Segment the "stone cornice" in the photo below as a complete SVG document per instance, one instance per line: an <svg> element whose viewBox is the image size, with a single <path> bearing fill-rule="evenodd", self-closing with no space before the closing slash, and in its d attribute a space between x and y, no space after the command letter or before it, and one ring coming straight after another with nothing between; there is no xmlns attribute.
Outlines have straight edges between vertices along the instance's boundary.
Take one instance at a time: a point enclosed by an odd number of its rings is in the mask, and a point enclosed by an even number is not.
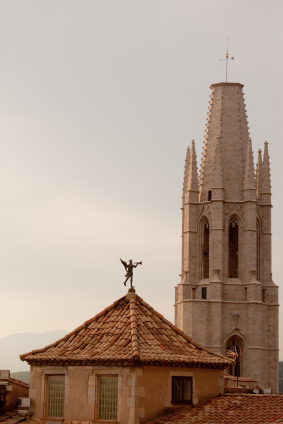
<svg viewBox="0 0 283 424"><path fill-rule="evenodd" d="M229 82L230 83L224 82L219 82L221 83L217 83L211 84L210 89L213 87L222 86L235 86L244 87L244 85L239 83L235 83Z"/></svg>
<svg viewBox="0 0 283 424"><path fill-rule="evenodd" d="M204 299L183 299L183 300L176 302L175 301L175 305L180 304L183 302L203 302L218 303L237 304L259 304L267 306L274 306L278 307L281 306L277 303L268 303L260 301L249 301L251 302L243 301L231 301Z"/></svg>

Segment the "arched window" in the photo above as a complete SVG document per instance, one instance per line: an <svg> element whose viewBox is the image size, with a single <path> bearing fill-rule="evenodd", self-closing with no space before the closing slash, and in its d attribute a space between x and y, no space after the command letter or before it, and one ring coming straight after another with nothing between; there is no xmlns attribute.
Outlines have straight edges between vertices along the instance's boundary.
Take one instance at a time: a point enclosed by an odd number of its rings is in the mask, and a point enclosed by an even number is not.
<svg viewBox="0 0 283 424"><path fill-rule="evenodd" d="M229 226L229 278L238 278L238 224L237 220L235 216L234 216L230 219Z"/></svg>
<svg viewBox="0 0 283 424"><path fill-rule="evenodd" d="M204 279L208 279L209 277L209 222L206 218L203 222L202 229L202 278Z"/></svg>
<svg viewBox="0 0 283 424"><path fill-rule="evenodd" d="M261 260L260 262L261 253L260 249L261 243L261 232L260 223L258 219L256 221L257 241L256 239L257 247L257 261L256 265L257 273L256 278L257 276L257 281L260 281L261 275Z"/></svg>
<svg viewBox="0 0 283 424"><path fill-rule="evenodd" d="M231 375L240 377L241 373L241 367L243 356L243 346L242 342L240 338L234 336L233 338L228 341L227 348L227 355L229 350L238 354L238 359L240 359L235 362L235 365L230 365L229 368L228 373Z"/></svg>

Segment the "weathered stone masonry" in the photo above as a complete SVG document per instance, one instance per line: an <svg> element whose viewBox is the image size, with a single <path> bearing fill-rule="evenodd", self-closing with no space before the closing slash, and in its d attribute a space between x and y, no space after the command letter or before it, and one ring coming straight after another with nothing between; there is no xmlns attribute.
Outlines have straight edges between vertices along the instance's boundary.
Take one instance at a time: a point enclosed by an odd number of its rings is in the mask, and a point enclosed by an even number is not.
<svg viewBox="0 0 283 424"><path fill-rule="evenodd" d="M181 282L176 286L175 303L175 324L196 341L218 353L227 354L227 349L231 344L241 349L242 355L239 374L258 380L259 384L273 389L276 394L278 389L278 288L272 280L271 261L271 189L268 145L265 141L263 160L260 150L255 174L252 147L242 89L243 85L236 83L221 83L212 85L200 173L199 179L194 142L188 150L185 164L182 215L182 267Z"/></svg>

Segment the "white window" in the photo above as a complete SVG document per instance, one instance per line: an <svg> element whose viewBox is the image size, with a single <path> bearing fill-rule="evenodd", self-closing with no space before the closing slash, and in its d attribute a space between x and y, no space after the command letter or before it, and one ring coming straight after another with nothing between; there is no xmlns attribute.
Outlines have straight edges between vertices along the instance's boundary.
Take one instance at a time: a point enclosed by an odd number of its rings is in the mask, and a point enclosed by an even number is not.
<svg viewBox="0 0 283 424"><path fill-rule="evenodd" d="M64 414L64 406L65 384L65 377L60 375L61 376L48 376L47 379L47 417L52 418L50 417L57 418L63 418Z"/></svg>
<svg viewBox="0 0 283 424"><path fill-rule="evenodd" d="M100 376L99 379L99 420L117 420L118 391L118 376Z"/></svg>

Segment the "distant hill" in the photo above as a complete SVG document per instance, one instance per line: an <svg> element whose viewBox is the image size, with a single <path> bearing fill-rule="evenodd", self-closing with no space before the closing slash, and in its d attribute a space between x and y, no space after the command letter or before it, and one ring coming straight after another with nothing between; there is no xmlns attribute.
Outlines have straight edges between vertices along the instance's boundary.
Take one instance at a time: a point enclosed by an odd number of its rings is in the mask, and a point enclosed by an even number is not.
<svg viewBox="0 0 283 424"><path fill-rule="evenodd" d="M10 377L21 381L26 383L29 384L30 374L30 372L28 371L22 371L18 372L10 373Z"/></svg>
<svg viewBox="0 0 283 424"><path fill-rule="evenodd" d="M0 338L0 369L6 369L12 372L25 371L29 371L29 366L26 362L22 362L19 358L19 355L38 349L42 348L56 341L65 336L69 332L62 330L55 330L57 331L52 331L38 334L34 333L18 333L14 334L4 337Z"/></svg>

